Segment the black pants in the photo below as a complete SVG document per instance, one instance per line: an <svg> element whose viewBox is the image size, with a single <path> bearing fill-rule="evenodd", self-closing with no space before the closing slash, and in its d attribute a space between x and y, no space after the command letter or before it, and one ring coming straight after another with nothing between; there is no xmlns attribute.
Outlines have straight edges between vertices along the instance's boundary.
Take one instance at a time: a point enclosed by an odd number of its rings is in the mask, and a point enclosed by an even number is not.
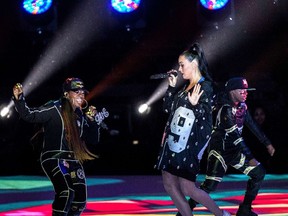
<svg viewBox="0 0 288 216"><path fill-rule="evenodd" d="M222 179L225 174L227 170L228 166L231 166L250 177L248 181L244 200L245 199L253 201L256 197L261 186L263 180L265 176L266 172L262 165L260 164L256 166L250 166L248 161L246 157L242 152L234 153L228 153L224 154L214 150L210 150L208 157L207 169L205 181L201 185L201 189L202 189L209 193L212 191L216 190L218 183L222 181Z"/></svg>
<svg viewBox="0 0 288 216"><path fill-rule="evenodd" d="M54 188L55 194L54 200L52 206L53 212L52 216L77 216L81 214L85 208L87 199L87 192L86 179L84 171L82 166L77 160L73 160L53 158L48 158L41 162L41 165L44 171L52 183Z"/></svg>

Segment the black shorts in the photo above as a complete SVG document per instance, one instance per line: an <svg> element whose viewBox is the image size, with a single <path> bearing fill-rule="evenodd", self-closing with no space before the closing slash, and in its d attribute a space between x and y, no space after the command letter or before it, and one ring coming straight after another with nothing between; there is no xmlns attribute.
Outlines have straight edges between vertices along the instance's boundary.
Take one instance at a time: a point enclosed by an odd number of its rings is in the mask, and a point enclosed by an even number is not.
<svg viewBox="0 0 288 216"><path fill-rule="evenodd" d="M197 175L196 177L196 175L190 172L188 172L185 170L177 169L171 166L170 166L164 170L172 174L173 175L184 178L190 181L195 182L196 180Z"/></svg>

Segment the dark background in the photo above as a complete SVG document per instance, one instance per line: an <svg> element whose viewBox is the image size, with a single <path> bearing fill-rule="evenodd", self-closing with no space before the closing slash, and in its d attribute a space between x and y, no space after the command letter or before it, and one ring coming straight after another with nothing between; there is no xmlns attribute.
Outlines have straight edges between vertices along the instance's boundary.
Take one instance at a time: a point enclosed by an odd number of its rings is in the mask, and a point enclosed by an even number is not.
<svg viewBox="0 0 288 216"><path fill-rule="evenodd" d="M263 104L267 110L267 117L269 121L269 134L276 151L269 168L270 173L284 173L288 171L287 149L287 91L288 17L286 0L240 0L231 1L227 8L217 14L208 14L199 6L196 0L143 0L138 11L129 15L115 13L109 5L109 1L83 0L61 0L55 1L54 9L49 16L33 20L20 10L20 1L3 1L0 10L0 69L1 73L0 86L0 107L10 102L12 87L16 82L23 82L38 63L47 56L52 47L57 50L49 57L53 59L36 68L44 80L25 97L30 106L38 106L50 100L60 98L62 82L68 77L75 76L83 79L87 88L92 91L89 97L89 104L94 105L99 109L106 108L110 115L105 121L110 130L119 131L116 135L104 130L101 135L101 144L95 150L101 157L95 161L85 164L88 174L153 174L158 172L153 169L167 116L162 113L161 98L152 104L150 114L141 116L137 114L137 105L151 96L163 80L149 80L151 74L164 73L172 68L177 68L177 56L192 43L198 41L203 47L215 82L221 86L229 78L237 75L246 77L250 86L256 87L257 91L249 94L247 104L252 107L259 103ZM0 119L0 164L1 175L42 173L39 166L37 149L30 144L29 140L35 131L33 125L24 122L18 118L17 113L12 112L9 119ZM54 46L57 37L61 42ZM132 144L133 140L138 140L138 145ZM72 21L74 27L66 27ZM259 151L265 151L265 149L259 147Z"/></svg>

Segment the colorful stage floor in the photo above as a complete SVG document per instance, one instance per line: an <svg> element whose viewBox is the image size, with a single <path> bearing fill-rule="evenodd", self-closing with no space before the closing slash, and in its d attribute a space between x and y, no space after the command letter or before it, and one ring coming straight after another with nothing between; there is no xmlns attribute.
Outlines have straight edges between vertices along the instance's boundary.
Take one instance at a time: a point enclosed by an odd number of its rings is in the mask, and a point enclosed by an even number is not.
<svg viewBox="0 0 288 216"><path fill-rule="evenodd" d="M87 178L88 186L88 204L83 216L105 215L110 216L129 215L134 216L138 215L161 216L175 215L176 211L175 207L166 193L163 188L161 176L155 175L128 175L123 176L90 176ZM44 176L2 176L0 179L0 216L51 216L51 205L53 197L53 189L48 179ZM262 188L253 206L254 211L263 216L279 216L288 215L288 174L282 174L272 175L268 174L265 178ZM230 174L225 177L223 182L219 186L217 192L210 194L220 207L229 211L235 215L239 204L243 198L244 190L246 186L247 177L240 174ZM204 207L199 205L195 210L194 215L211 215ZM204 176L200 175L198 179L199 183L203 180Z"/></svg>

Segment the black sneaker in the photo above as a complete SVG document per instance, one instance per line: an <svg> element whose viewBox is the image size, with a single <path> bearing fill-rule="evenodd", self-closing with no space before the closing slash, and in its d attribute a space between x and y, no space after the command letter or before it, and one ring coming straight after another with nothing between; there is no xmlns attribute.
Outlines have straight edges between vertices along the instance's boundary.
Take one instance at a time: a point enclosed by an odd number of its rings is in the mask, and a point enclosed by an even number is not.
<svg viewBox="0 0 288 216"><path fill-rule="evenodd" d="M194 200L190 198L188 201L191 211L193 211L193 210L196 206L197 204ZM181 216L183 215L179 212L177 212L176 216Z"/></svg>
<svg viewBox="0 0 288 216"><path fill-rule="evenodd" d="M252 207L249 205L240 204L238 210L236 214L236 216L258 216L258 214L256 214L256 213L252 211Z"/></svg>

